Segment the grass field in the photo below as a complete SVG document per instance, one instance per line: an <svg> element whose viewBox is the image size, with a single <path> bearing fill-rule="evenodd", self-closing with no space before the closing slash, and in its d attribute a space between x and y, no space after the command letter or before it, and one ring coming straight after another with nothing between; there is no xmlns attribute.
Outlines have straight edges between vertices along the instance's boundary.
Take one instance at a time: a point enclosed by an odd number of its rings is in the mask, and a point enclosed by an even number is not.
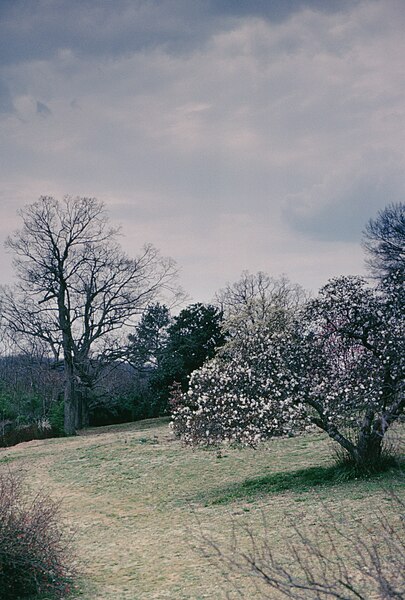
<svg viewBox="0 0 405 600"><path fill-rule="evenodd" d="M185 448L172 436L166 419L86 430L78 437L28 442L8 449L0 449L0 472L9 469L23 474L32 493L45 489L53 498L61 499L66 528L76 531L75 548L84 578L77 596L84 600L205 599L223 599L234 584L245 591L245 598L254 598L249 579L240 574L229 583L222 577L220 567L204 559L198 550L200 527L221 544L229 542L231 522L237 522L259 532L265 515L275 553L283 553L284 545L294 534L288 514L306 531L310 530L326 507L344 518L344 526L350 534L362 522L370 523L370 516L378 506L397 517L392 499L386 490L392 476L337 483L330 468L333 461L329 442L324 435L314 433L295 438L276 439L256 450L225 450L220 457L215 452Z"/></svg>

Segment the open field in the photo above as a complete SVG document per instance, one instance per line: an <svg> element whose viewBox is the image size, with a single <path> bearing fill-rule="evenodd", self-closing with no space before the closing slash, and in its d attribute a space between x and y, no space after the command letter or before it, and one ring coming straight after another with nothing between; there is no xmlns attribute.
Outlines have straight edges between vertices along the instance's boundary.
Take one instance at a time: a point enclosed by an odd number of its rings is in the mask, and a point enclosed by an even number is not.
<svg viewBox="0 0 405 600"><path fill-rule="evenodd" d="M345 528L354 531L360 522L372 523L371 513L380 506L397 518L391 499L385 488L391 476L369 480L338 483L330 479L331 452L327 437L315 433L295 438L276 439L257 450L225 450L220 458L215 452L185 448L171 435L167 420L161 419L88 430L78 437L28 442L12 448L0 449L0 471L7 469L23 473L32 492L45 490L54 498L63 499L62 511L66 519L66 526L76 531L75 545L84 576L83 588L76 596L86 600L205 599L222 599L230 585L220 576L220 570L202 558L195 548L201 527L216 539L225 543L228 539L231 519L259 532L264 514L275 551L282 553L285 541L295 535L285 513L289 513L305 530L310 530L325 507L346 517ZM237 585L246 591L246 598L253 598L249 580L240 575Z"/></svg>

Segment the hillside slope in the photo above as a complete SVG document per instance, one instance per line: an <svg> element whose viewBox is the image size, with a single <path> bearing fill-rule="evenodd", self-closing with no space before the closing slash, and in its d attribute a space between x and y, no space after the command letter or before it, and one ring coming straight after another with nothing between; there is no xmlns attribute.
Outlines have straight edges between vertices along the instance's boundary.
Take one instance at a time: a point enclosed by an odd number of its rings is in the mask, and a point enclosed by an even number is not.
<svg viewBox="0 0 405 600"><path fill-rule="evenodd" d="M62 500L62 512L66 518L65 526L76 531L75 543L84 578L81 593L76 596L86 600L223 599L234 583L246 592L246 598L255 598L249 579L242 575L228 583L221 575L220 569L203 558L195 548L200 544L200 527L221 544L229 541L231 522L236 522L254 531L261 531L264 515L275 552L282 555L285 542L295 534L285 514L290 514L304 531L310 531L326 508L346 516L345 527L350 534L362 522L370 523L370 515L377 506L396 513L385 487L389 478L339 483L329 480L332 457L328 440L321 434L310 434L296 438L276 439L257 450L224 450L221 457L214 452L184 448L171 434L167 420L161 419L88 430L78 437L28 442L0 451L0 471L7 469L24 473L26 482L32 493L45 489L51 496Z"/></svg>

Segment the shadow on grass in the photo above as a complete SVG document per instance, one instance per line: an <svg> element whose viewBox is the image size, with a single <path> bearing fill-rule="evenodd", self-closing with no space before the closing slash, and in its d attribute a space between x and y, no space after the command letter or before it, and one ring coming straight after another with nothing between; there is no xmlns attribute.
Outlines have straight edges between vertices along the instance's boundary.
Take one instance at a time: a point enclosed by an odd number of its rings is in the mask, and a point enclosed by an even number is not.
<svg viewBox="0 0 405 600"><path fill-rule="evenodd" d="M218 489L208 496L207 494L203 499L207 505L226 504L237 500L252 501L260 497L286 492L292 492L298 494L316 489L330 487L359 479L380 482L384 480L387 484L397 476L401 470L399 467L385 472L359 478L352 472L346 470L339 465L326 466L314 467L288 472L281 472L245 480L240 483L231 485L225 488Z"/></svg>

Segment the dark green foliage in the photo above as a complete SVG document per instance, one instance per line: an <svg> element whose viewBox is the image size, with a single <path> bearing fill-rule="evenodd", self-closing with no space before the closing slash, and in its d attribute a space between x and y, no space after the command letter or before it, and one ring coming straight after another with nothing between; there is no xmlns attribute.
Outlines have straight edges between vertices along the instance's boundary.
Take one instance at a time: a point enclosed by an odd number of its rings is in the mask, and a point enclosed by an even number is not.
<svg viewBox="0 0 405 600"><path fill-rule="evenodd" d="M89 414L89 425L97 426L127 422L147 418L153 416L151 392L149 386L149 373L143 369L137 370L132 366L122 362L116 364L114 369L109 368L102 380L102 385L98 392Z"/></svg>
<svg viewBox="0 0 405 600"><path fill-rule="evenodd" d="M49 358L34 354L23 353L25 354L0 357L0 446L10 446L20 442L49 437L62 434L60 429L54 421L55 413L63 409L57 401L60 394L63 374Z"/></svg>
<svg viewBox="0 0 405 600"><path fill-rule="evenodd" d="M17 416L15 408L13 404L11 395L7 391L3 382L0 382L0 418L3 420L16 418Z"/></svg>
<svg viewBox="0 0 405 600"><path fill-rule="evenodd" d="M0 447L6 447L13 446L19 443L39 439L45 439L53 437L58 434L53 431L48 422L44 423L34 423L29 425L19 426L12 425L9 427L4 427L0 436Z"/></svg>
<svg viewBox="0 0 405 600"><path fill-rule="evenodd" d="M159 403L159 414L165 414L168 410L168 402L174 386L180 384L182 391L187 391L190 374L214 356L216 349L224 344L225 337L221 327L222 312L214 306L197 303L188 306L180 312L178 316L174 317L167 331L168 336L159 368L154 371L151 377L151 389Z"/></svg>
<svg viewBox="0 0 405 600"><path fill-rule="evenodd" d="M129 336L128 359L135 371L134 379L135 383L127 398L126 405L133 419L150 418L166 414L169 410L169 400L174 386L179 385L183 391L187 391L189 375L196 369L202 366L205 361L213 357L217 348L223 344L225 339L221 326L222 314L215 306L198 303L187 306L176 317L170 317L168 308L163 305L157 304L150 306L144 314L134 333Z"/></svg>
<svg viewBox="0 0 405 600"><path fill-rule="evenodd" d="M0 419L9 419L21 423L30 423L34 420L43 417L43 399L40 394L22 389L16 390L11 389L4 382L0 382Z"/></svg>
<svg viewBox="0 0 405 600"><path fill-rule="evenodd" d="M49 422L53 432L55 435L62 436L64 435L64 404L63 399L59 401L54 403L51 407L49 415Z"/></svg>
<svg viewBox="0 0 405 600"><path fill-rule="evenodd" d="M73 571L69 544L66 543L60 529L60 514L59 505L50 500L45 494L38 495L31 503L25 502L21 480L16 476L10 473L5 475L0 475L0 596L2 600L16 600L46 595L47 598L66 598L70 591L72 583Z"/></svg>
<svg viewBox="0 0 405 600"><path fill-rule="evenodd" d="M187 378L193 371L203 365L205 361L213 357L217 348L223 345L225 341L225 336L221 327L222 314L219 309L211 305L206 305L198 303L189 306L182 310L174 319L168 330L169 337L165 355L167 362L173 361L173 369L176 373L175 381L182 383L183 388L187 387Z"/></svg>
<svg viewBox="0 0 405 600"><path fill-rule="evenodd" d="M167 338L167 330L170 323L170 316L169 309L164 305L158 303L149 306L143 314L134 334L128 336L129 341L128 356L129 362L134 366L137 371L147 371L153 368L158 368L162 359Z"/></svg>

